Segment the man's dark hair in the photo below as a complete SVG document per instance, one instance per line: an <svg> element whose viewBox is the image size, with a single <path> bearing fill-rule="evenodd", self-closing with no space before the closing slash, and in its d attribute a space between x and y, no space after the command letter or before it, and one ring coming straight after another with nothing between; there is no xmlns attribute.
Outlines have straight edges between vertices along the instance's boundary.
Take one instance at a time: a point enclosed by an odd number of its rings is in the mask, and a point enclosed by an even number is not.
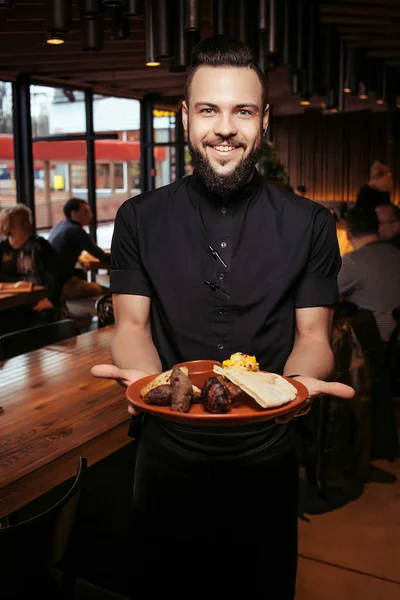
<svg viewBox="0 0 400 600"><path fill-rule="evenodd" d="M368 235L378 234L379 226L379 219L374 209L368 209L355 208L348 210L346 217L346 226L350 234L354 237L361 237Z"/></svg>
<svg viewBox="0 0 400 600"><path fill-rule="evenodd" d="M301 193L304 193L304 195L307 191L307 189L305 185L303 184L299 185L298 185L296 189Z"/></svg>
<svg viewBox="0 0 400 600"><path fill-rule="evenodd" d="M71 215L73 211L79 211L81 206L81 205L87 203L83 200L78 198L71 198L71 199L67 201L63 208L64 215L65 215L67 219L71 219Z"/></svg>
<svg viewBox="0 0 400 600"><path fill-rule="evenodd" d="M203 39L193 50L192 57L192 65L186 80L184 93L185 101L189 106L190 87L194 76L197 70L202 66L221 67L240 67L252 69L256 72L262 87L262 107L264 111L267 105L267 85L265 75L255 60L249 46L243 42L235 38L223 35L217 35Z"/></svg>

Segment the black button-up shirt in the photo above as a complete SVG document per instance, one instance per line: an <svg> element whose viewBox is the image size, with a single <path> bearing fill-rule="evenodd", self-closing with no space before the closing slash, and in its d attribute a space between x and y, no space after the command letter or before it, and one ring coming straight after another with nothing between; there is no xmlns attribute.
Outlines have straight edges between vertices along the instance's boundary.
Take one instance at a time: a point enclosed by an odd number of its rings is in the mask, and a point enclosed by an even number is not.
<svg viewBox="0 0 400 600"><path fill-rule="evenodd" d="M117 214L112 245L111 289L113 293L142 295L151 297L151 318L153 339L165 370L182 361L201 359L216 359L222 361L236 351L256 355L262 369L281 373L293 346L295 322L295 308L333 305L338 297L336 278L341 264L334 217L323 206L264 183L262 178L257 172L251 181L229 202L210 194L196 175L129 200L122 205ZM221 443L227 453L254 452L261 444L275 447L286 438L288 427L272 423L231 429L191 428L164 422L159 426L173 435L174 440L184 439L189 449L204 452L206 446L216 452ZM240 436L240 449L235 443Z"/></svg>

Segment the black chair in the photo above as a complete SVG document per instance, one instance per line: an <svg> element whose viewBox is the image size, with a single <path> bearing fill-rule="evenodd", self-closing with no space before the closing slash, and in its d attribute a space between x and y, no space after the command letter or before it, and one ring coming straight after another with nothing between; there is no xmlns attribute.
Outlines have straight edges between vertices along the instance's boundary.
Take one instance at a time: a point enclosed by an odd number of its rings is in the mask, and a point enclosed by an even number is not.
<svg viewBox="0 0 400 600"><path fill-rule="evenodd" d="M97 299L95 306L98 319L98 327L101 328L115 323L113 306L112 299L112 294L106 294Z"/></svg>
<svg viewBox="0 0 400 600"><path fill-rule="evenodd" d="M43 347L44 346L59 342L76 335L76 328L74 320L70 319L63 320L36 326L0 336L0 360L7 360L11 358Z"/></svg>
<svg viewBox="0 0 400 600"><path fill-rule="evenodd" d="M75 586L78 539L77 517L79 509L82 486L87 467L86 458L80 458L78 470L72 487L59 501L48 509L34 517L12 525L0 528L0 572L0 599L5 600L20 600L37 596L43 600L73 599ZM56 566L61 566L63 572L62 581L59 585L53 575L53 571Z"/></svg>

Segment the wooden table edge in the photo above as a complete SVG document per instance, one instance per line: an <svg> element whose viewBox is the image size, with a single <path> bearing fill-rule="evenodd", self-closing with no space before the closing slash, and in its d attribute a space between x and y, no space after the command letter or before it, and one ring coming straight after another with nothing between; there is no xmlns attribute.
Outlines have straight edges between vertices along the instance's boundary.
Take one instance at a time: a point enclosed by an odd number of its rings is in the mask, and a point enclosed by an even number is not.
<svg viewBox="0 0 400 600"><path fill-rule="evenodd" d="M72 450L21 478L0 489L0 519L7 516L75 475L77 470L79 457L86 457L89 467L133 441L128 435L129 419L97 437Z"/></svg>

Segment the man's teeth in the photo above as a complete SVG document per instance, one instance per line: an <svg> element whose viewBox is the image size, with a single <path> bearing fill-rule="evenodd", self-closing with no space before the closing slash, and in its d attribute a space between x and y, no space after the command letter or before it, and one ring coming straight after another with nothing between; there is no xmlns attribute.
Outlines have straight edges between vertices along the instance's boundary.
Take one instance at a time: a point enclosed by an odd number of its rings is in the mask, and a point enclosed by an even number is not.
<svg viewBox="0 0 400 600"><path fill-rule="evenodd" d="M228 146L215 146L214 148L219 151L224 152L226 152L234 150L234 147Z"/></svg>

